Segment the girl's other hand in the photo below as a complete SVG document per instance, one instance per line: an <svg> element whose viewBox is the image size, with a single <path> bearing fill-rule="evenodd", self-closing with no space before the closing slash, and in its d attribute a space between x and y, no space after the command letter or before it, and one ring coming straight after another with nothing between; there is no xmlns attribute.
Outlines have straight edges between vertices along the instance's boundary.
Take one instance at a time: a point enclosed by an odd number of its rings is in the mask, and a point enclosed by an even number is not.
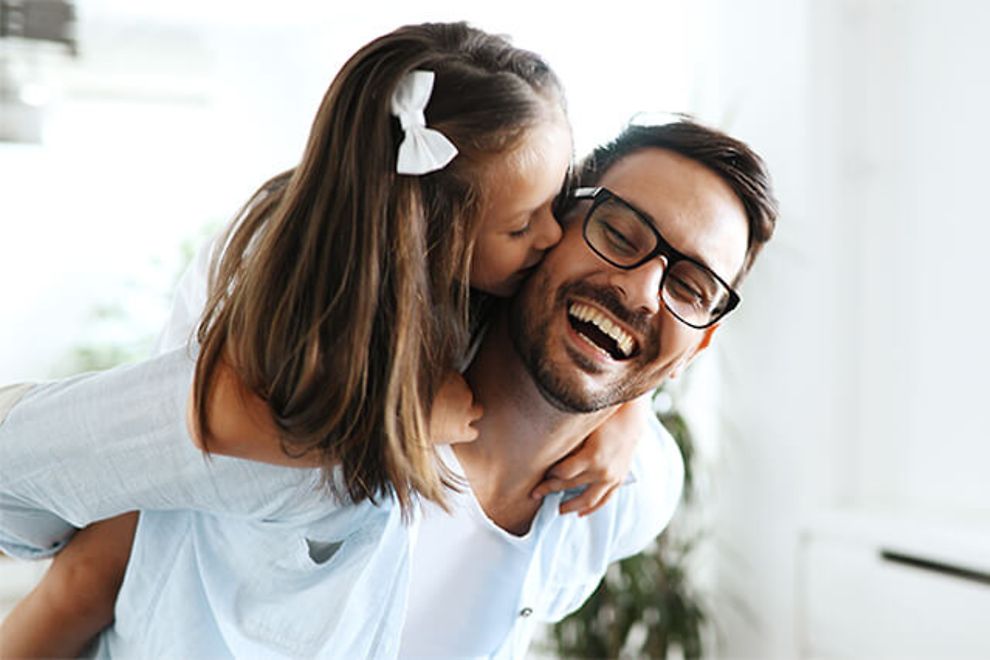
<svg viewBox="0 0 990 660"><path fill-rule="evenodd" d="M536 487L532 493L533 499L540 499L551 493L587 486L583 492L563 502L560 507L560 514L576 512L581 516L589 515L604 506L624 481L628 475L639 437L652 432L648 416L653 416L651 395L647 394L623 405L594 431L573 451L554 465L547 473L545 480Z"/></svg>
<svg viewBox="0 0 990 660"><path fill-rule="evenodd" d="M455 371L451 371L442 385L433 403L430 419L430 437L434 444L454 444L474 441L478 436L478 430L471 425L483 416L483 408L475 402L473 393L465 379Z"/></svg>

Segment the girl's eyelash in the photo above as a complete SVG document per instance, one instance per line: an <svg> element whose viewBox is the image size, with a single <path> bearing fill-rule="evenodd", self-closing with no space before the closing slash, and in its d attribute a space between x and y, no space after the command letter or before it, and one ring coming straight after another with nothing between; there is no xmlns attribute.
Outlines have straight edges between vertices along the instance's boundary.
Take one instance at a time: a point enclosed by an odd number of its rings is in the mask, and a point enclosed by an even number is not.
<svg viewBox="0 0 990 660"><path fill-rule="evenodd" d="M510 237L521 237L528 233L531 228L531 224L528 224L521 228L520 229L509 232Z"/></svg>

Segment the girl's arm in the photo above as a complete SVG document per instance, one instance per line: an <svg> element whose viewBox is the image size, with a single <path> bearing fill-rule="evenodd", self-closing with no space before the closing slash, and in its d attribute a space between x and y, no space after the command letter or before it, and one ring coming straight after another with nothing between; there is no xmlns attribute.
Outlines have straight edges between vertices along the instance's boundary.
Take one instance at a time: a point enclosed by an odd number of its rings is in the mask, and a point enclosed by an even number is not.
<svg viewBox="0 0 990 660"><path fill-rule="evenodd" d="M46 574L34 589L20 601L0 626L0 655L4 658L32 658L77 657L101 630L112 623L115 601L123 579L135 531L138 513L133 512L94 524L79 531L55 558Z"/></svg>
<svg viewBox="0 0 990 660"><path fill-rule="evenodd" d="M315 467L321 465L321 457L315 452L296 457L287 455L282 449L277 428L273 422L267 404L262 399L248 389L228 364L222 363L218 366L209 400L209 431L206 443L196 431L194 402L190 392L186 415L186 421L192 441L199 449L207 449L212 453L265 463L293 467ZM471 425L483 415L482 407L474 401L473 394L462 375L452 370L438 392L432 406L429 422L430 438L437 444L461 443L475 440L479 432Z"/></svg>
<svg viewBox="0 0 990 660"><path fill-rule="evenodd" d="M209 426L205 443L195 424L195 403L191 387L186 408L186 423L190 438L196 447L211 453L276 465L291 467L318 467L321 463L319 453L312 452L297 456L290 456L283 451L279 433L266 403L263 399L246 387L234 369L222 360L217 367L208 400L208 412Z"/></svg>
<svg viewBox="0 0 990 660"><path fill-rule="evenodd" d="M552 467L548 472L546 478L532 493L532 498L539 499L550 493L586 486L584 492L564 502L559 509L561 513L577 512L582 516L588 515L602 507L622 484L628 474L639 438L652 434L655 415L652 404L652 391L632 401L623 404L570 454Z"/></svg>

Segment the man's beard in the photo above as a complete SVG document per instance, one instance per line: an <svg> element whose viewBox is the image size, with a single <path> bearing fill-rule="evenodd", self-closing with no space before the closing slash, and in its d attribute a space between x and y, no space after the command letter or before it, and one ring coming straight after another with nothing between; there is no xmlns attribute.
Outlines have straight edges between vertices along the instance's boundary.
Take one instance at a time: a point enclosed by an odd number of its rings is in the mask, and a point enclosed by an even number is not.
<svg viewBox="0 0 990 660"><path fill-rule="evenodd" d="M572 282L561 286L550 305L539 294L548 290L547 278L536 275L531 278L524 289L509 306L509 334L514 347L534 382L546 401L559 410L570 413L590 413L631 400L659 383L651 368L659 352L659 340L657 330L644 315L639 315L626 309L612 289L593 286L581 281ZM560 314L567 315L567 299L575 295L598 304L635 330L645 341L638 354L629 359L628 364L632 367L626 376L607 386L589 391L579 385L579 379L568 379L567 375L573 370L593 374L602 371L595 363L583 355L572 351L566 352L573 362L558 364L552 360L549 352L551 323Z"/></svg>

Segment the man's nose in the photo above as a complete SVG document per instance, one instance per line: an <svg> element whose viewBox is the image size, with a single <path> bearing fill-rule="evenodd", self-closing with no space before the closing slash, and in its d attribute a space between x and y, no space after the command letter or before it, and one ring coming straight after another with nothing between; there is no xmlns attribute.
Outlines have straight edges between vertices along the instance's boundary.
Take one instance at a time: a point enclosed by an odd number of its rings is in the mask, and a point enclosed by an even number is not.
<svg viewBox="0 0 990 660"><path fill-rule="evenodd" d="M631 309L643 312L652 315L659 313L662 307L660 288L666 266L666 257L657 257L631 270L613 268L609 279L611 284L621 291L625 304Z"/></svg>
<svg viewBox="0 0 990 660"><path fill-rule="evenodd" d="M534 228L535 237L533 243L533 247L540 250L545 250L557 244L562 239L562 229L549 207L548 207L541 212L536 220L536 225Z"/></svg>

